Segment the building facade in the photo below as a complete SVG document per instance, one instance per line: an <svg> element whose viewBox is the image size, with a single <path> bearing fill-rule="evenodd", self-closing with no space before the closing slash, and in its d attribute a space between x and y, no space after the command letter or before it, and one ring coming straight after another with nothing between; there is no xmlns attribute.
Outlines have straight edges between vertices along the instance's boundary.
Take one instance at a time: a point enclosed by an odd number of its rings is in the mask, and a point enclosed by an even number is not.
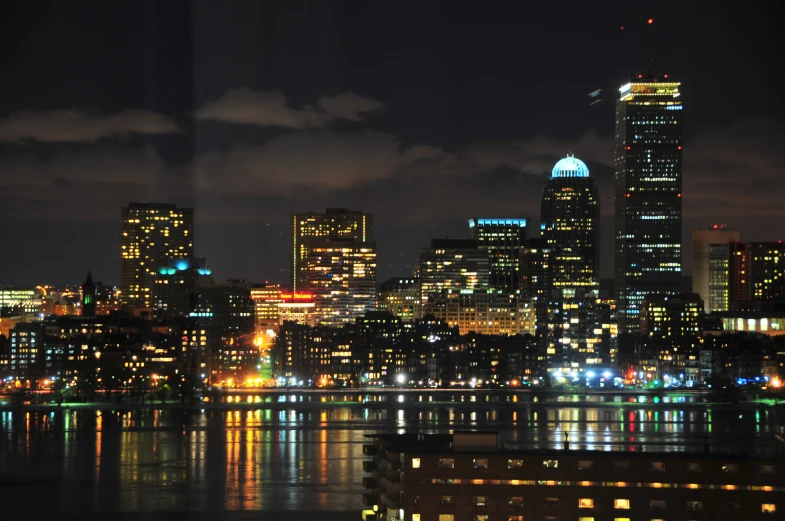
<svg viewBox="0 0 785 521"><path fill-rule="evenodd" d="M641 307L648 293L681 293L682 205L682 106L679 89L680 83L666 77L642 76L620 88L620 97L616 105L615 182L615 285L621 331L633 333L639 331Z"/></svg>
<svg viewBox="0 0 785 521"><path fill-rule="evenodd" d="M121 210L121 267L120 271L121 287L121 298L124 307L151 309L155 302L155 281L161 267L176 259L188 259L193 257L194 245L194 214L192 208L179 208L174 204L132 202Z"/></svg>
<svg viewBox="0 0 785 521"><path fill-rule="evenodd" d="M363 453L370 458L363 462L365 495L364 521L492 521L557 520L602 521L722 519L771 520L781 517L785 487L785 467L781 456L765 457L759 455L682 452L616 451L570 450L566 443L563 450L513 448L500 444L498 433L456 432L452 434L403 434L375 435L363 448Z"/></svg>
<svg viewBox="0 0 785 521"><path fill-rule="evenodd" d="M695 229L692 234L693 242L692 292L698 294L704 302L706 312L723 311L727 310L727 284L723 291L722 280L727 281L727 246L729 242L736 242L740 240L740 231L730 229L724 224L716 224L704 229ZM726 253L724 260L722 256L723 249Z"/></svg>
<svg viewBox="0 0 785 521"><path fill-rule="evenodd" d="M336 326L347 323L352 323L365 312L376 309L376 243L347 239L339 239L335 238L310 243L308 260L309 272L308 284L316 302L316 312L323 324Z"/></svg>
<svg viewBox="0 0 785 521"><path fill-rule="evenodd" d="M478 249L487 252L489 260L489 287L495 291L510 294L517 294L520 290L520 252L525 240L527 223L526 219L502 218L474 218L469 220L469 234L471 239L476 240Z"/></svg>
<svg viewBox="0 0 785 521"><path fill-rule="evenodd" d="M490 264L488 252L480 249L476 240L454 239L433 239L430 248L424 248L420 255L420 295L421 301L424 307L431 296L440 295L446 290L459 291L463 289L488 289L490 278Z"/></svg>
<svg viewBox="0 0 785 521"><path fill-rule="evenodd" d="M378 302L378 307L379 311L386 311L405 322L409 322L421 317L421 302L419 290L419 283L418 279L412 278L392 278L381 284Z"/></svg>
<svg viewBox="0 0 785 521"><path fill-rule="evenodd" d="M529 334L535 335L535 310L531 300L520 295L498 292L488 289L464 289L462 290L445 290L437 294L432 294L423 308L423 314L432 315L438 320L444 321L451 327L457 327L461 335L476 333L487 335L505 336Z"/></svg>
<svg viewBox="0 0 785 521"><path fill-rule="evenodd" d="M349 239L360 242L373 242L373 215L363 212L337 208L329 208L323 213L315 213L311 212L292 215L292 290L296 292L301 291L308 291L310 272L308 263L313 243L323 241L327 239Z"/></svg>

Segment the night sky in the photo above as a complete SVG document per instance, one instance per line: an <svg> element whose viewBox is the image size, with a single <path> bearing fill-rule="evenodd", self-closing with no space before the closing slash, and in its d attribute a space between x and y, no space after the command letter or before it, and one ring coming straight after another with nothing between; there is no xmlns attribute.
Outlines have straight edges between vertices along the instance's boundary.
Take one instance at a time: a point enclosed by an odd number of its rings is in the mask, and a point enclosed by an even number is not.
<svg viewBox="0 0 785 521"><path fill-rule="evenodd" d="M743 240L785 239L785 103L782 96L781 16L761 3L744 2L731 9L694 9L686 2L298 2L136 1L124 2L8 2L0 7L0 194L0 284L78 283L90 268L98 281L119 283L119 208L130 201L170 201L196 208L196 254L207 257L217 279L288 281L289 214L341 206L375 213L380 279L410 275L419 251L433 237L466 237L469 217L529 217L536 231L542 187L553 163L570 151L585 161L600 185L603 217L602 276L612 275L612 211L613 105L589 106L587 93L599 88L616 88L648 67L648 18L653 17L653 69L681 80L685 107L684 188L684 270L689 275L691 229L719 222L741 229Z"/></svg>

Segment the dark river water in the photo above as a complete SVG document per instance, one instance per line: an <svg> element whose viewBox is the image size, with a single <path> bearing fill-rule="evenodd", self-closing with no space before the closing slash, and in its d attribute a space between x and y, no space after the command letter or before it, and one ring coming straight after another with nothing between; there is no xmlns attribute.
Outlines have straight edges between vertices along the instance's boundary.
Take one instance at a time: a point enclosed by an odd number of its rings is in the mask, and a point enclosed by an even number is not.
<svg viewBox="0 0 785 521"><path fill-rule="evenodd" d="M605 450L631 450L631 445L643 444L646 450L701 450L707 438L713 450L768 450L773 434L785 426L785 409L762 405L713 406L688 403L642 403L596 404L569 400L556 404L521 403L505 404L472 402L417 404L407 399L385 403L293 401L154 408L126 410L76 408L59 410L32 407L0 409L0 519L75 519L192 519L334 520L359 519L362 506L362 445L366 435L381 432L447 432L453 429L496 430L508 446L533 447L560 447L567 432L572 447Z"/></svg>

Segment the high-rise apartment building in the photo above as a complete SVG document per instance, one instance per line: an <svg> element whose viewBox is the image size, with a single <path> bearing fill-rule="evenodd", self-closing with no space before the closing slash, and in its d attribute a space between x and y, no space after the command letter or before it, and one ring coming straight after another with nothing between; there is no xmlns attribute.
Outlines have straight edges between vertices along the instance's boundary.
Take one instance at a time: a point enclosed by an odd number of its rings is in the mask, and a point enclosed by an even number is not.
<svg viewBox="0 0 785 521"><path fill-rule="evenodd" d="M194 216L192 208L179 208L174 204L132 202L121 210L121 299L124 306L131 308L152 308L155 301L154 289L156 276L160 274L159 270L175 259L188 259L193 257L194 243L193 230Z"/></svg>
<svg viewBox="0 0 785 521"><path fill-rule="evenodd" d="M309 269L308 287L313 294L316 305L316 312L320 315L322 323L326 325L340 325L353 322L368 311L376 309L376 243L355 240L350 238L332 238L317 242L309 241L309 256L307 261Z"/></svg>
<svg viewBox="0 0 785 521"><path fill-rule="evenodd" d="M722 262L720 255L720 250L727 250L727 244L732 241L740 241L740 231L729 229L723 224L716 224L704 229L693 229L693 245L692 292L698 294L704 302L706 312L723 311L727 310L727 295L723 296L723 291L719 283L723 277ZM727 254L725 260L725 278L727 281Z"/></svg>
<svg viewBox="0 0 785 521"><path fill-rule="evenodd" d="M315 213L311 212L298 214L292 216L292 286L293 292L308 291L309 271L308 261L311 251L312 245L326 239L349 239L361 242L373 242L373 215L366 213L344 209L328 208L325 213Z"/></svg>
<svg viewBox="0 0 785 521"><path fill-rule="evenodd" d="M767 301L778 301L785 300L785 244L778 242L730 242L729 246L728 267L728 290L730 302Z"/></svg>
<svg viewBox="0 0 785 521"><path fill-rule="evenodd" d="M488 253L490 266L489 285L492 290L503 293L516 294L520 291L520 253L526 237L526 219L503 218L474 218L469 220L469 226L470 238L477 241L478 248Z"/></svg>
<svg viewBox="0 0 785 521"><path fill-rule="evenodd" d="M568 287L592 287L598 284L599 224L599 195L585 163L570 154L555 164L542 197L541 214L542 237L551 253L550 260L550 285L555 288Z"/></svg>
<svg viewBox="0 0 785 521"><path fill-rule="evenodd" d="M617 295L620 331L637 332L640 327L641 306L647 294L654 293L677 294L681 292L682 204L682 106L679 93L680 82L652 75L642 76L620 88L620 97L616 105L615 184L615 286Z"/></svg>
<svg viewBox="0 0 785 521"><path fill-rule="evenodd" d="M430 248L423 248L420 255L420 289L422 304L426 304L430 296L441 294L445 290L459 291L463 289L487 289L489 285L490 265L488 252L479 248L477 240L461 239L433 239Z"/></svg>

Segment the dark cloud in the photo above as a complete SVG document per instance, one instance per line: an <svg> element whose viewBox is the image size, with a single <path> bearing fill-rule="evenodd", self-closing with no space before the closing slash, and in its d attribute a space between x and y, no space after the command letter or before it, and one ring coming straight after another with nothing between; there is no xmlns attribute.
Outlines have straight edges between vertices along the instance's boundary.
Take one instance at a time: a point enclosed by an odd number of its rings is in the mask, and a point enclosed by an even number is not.
<svg viewBox="0 0 785 521"><path fill-rule="evenodd" d="M212 120L230 123L252 125L263 127L314 128L323 127L334 121L342 120L356 122L360 121L364 114L380 110L384 105L379 101L359 95L353 92L347 92L332 96L321 97L315 106L292 107L284 94L278 91L255 90L244 87L227 91L223 96L204 105L196 114L198 120Z"/></svg>
<svg viewBox="0 0 785 521"><path fill-rule="evenodd" d="M105 138L120 137L132 134L166 134L183 132L171 118L145 109L129 109L113 114L105 115L74 109L65 109L50 111L18 111L0 119L0 141L11 142L30 140L42 142L85 143L93 143Z"/></svg>

